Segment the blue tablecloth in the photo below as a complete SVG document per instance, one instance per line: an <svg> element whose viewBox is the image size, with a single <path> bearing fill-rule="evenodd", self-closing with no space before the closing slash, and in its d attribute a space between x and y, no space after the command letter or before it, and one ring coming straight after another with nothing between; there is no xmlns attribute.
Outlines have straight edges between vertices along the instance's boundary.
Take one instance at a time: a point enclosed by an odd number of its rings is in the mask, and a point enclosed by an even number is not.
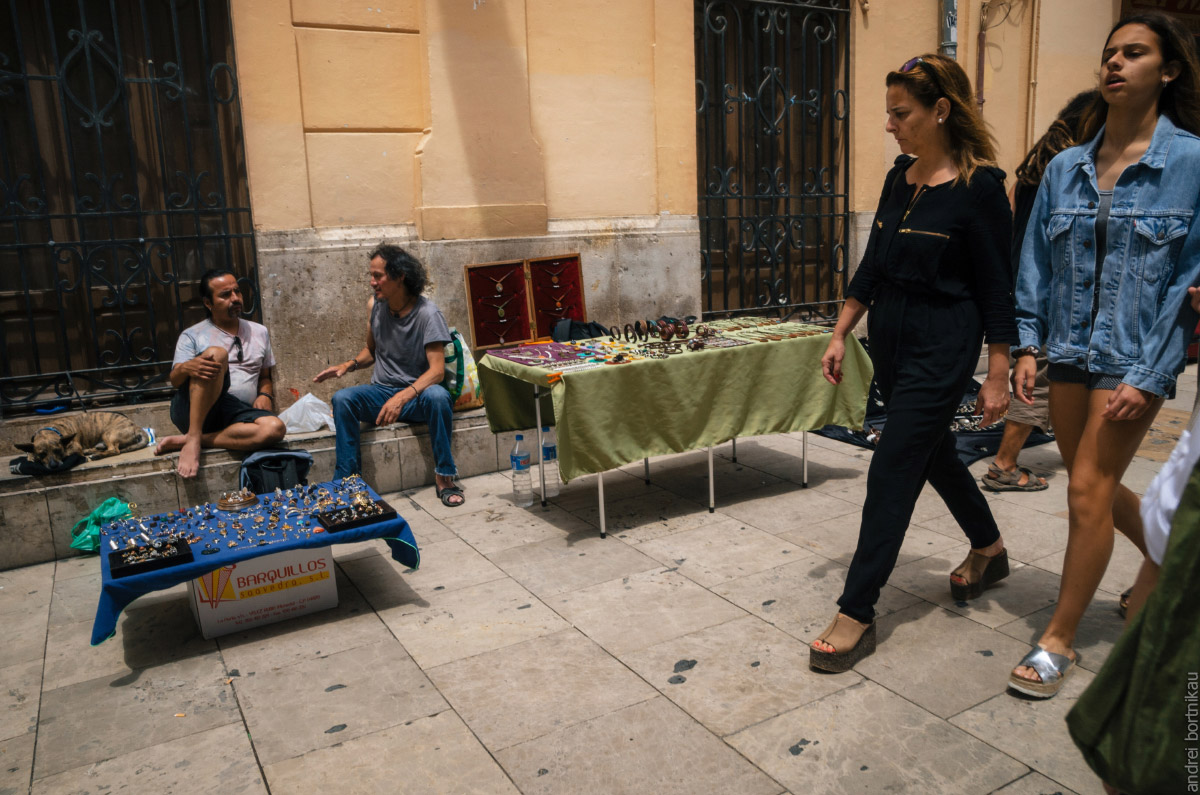
<svg viewBox="0 0 1200 795"><path fill-rule="evenodd" d="M393 519L335 532L314 532L309 537L288 538L264 546L242 545L228 549L226 539L214 533L192 546L194 561L156 570L113 579L110 571L107 536L101 537L102 588L91 638L92 646L101 643L114 635L119 614L137 598L153 591L166 589L202 576L221 567L259 557L292 550L321 547L336 543L350 543L379 538L386 540L394 560L414 570L420 564L420 553L408 523L401 516ZM265 515L268 511L261 505L238 512L213 511L223 520L238 520L250 527L256 515ZM219 549L215 554L203 555L199 552L209 540ZM378 495L368 487L371 496L378 500ZM321 526L313 520L313 527ZM162 523L164 517L155 517ZM318 484L327 487L333 484Z"/></svg>

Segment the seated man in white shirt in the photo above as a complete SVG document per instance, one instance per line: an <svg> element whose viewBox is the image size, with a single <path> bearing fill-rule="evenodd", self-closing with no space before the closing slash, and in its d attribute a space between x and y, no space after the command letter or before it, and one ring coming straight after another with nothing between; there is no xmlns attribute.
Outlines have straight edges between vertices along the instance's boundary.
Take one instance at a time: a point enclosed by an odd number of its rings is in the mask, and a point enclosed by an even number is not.
<svg viewBox="0 0 1200 795"><path fill-rule="evenodd" d="M267 329L263 325L241 318L242 299L236 276L226 270L210 270L201 278L201 292L209 318L181 332L169 380L178 389L171 402L171 418L182 434L164 437L155 450L156 455L179 451L177 473L186 479L198 474L201 448L220 448L247 452L270 446L285 438L286 426L273 412L274 392L272 369L275 363Z"/></svg>

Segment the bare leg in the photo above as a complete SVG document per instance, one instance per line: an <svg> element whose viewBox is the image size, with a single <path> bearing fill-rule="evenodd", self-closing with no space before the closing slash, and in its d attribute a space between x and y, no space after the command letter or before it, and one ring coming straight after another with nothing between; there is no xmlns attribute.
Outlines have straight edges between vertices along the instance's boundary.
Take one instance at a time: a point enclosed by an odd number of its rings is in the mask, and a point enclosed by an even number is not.
<svg viewBox="0 0 1200 795"><path fill-rule="evenodd" d="M1114 422L1101 417L1111 393L1108 389L1088 392L1081 384L1052 384L1050 403L1061 452L1068 468L1069 535L1058 603L1050 622L1038 643L1051 652L1071 657L1078 625L1107 567L1114 543L1114 515L1122 476L1162 403L1159 399L1137 420ZM1022 666L1015 669L1016 675L1034 681L1041 681L1032 669Z"/></svg>
<svg viewBox="0 0 1200 795"><path fill-rule="evenodd" d="M286 425L276 417L260 417L252 423L235 423L220 431L201 435L201 447L206 449L215 448L242 451L252 451L275 444L282 440L286 433ZM178 435L164 438L158 448L159 454L173 452L182 449L186 436Z"/></svg>
<svg viewBox="0 0 1200 795"><path fill-rule="evenodd" d="M189 478L198 474L203 423L222 391L228 366L228 352L223 348L214 346L205 350L200 356L220 364L222 370L207 381L191 377L188 382L189 396L189 419L188 432L180 436L165 437L156 449L156 456L178 449L180 453L176 468L180 477Z"/></svg>

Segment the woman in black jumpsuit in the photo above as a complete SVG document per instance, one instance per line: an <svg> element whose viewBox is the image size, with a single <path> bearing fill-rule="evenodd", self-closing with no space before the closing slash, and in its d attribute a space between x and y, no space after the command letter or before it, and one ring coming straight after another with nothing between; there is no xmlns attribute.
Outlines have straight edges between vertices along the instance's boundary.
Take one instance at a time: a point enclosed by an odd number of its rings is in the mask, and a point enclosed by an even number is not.
<svg viewBox="0 0 1200 795"><path fill-rule="evenodd" d="M810 646L810 666L829 671L845 671L875 649L874 605L895 564L915 503L926 481L933 485L970 541L971 553L950 578L955 599L973 598L1008 573L1007 554L992 514L972 475L958 457L950 426L976 365L983 340L987 338L989 369L976 408L986 426L1000 419L1008 408L1008 350L1017 341L1009 260L1011 213L990 136L975 109L968 78L953 59L925 54L887 76L887 126L904 152L887 176L864 258L847 290L847 299L822 364L827 380L840 382L845 338L869 308L868 329L875 379L887 407L887 423L871 460L858 544L833 624Z"/></svg>

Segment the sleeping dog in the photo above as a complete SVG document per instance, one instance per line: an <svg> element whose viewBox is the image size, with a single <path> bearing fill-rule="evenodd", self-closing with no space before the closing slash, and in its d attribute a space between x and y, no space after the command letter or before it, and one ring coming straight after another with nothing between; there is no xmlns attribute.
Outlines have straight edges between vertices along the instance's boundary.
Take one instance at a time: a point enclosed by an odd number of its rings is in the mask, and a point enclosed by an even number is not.
<svg viewBox="0 0 1200 795"><path fill-rule="evenodd" d="M104 458L144 447L149 443L149 436L125 416L115 412L90 412L61 418L37 430L29 444L16 443L15 447L29 454L32 461L49 469L57 469L63 460L73 454L80 454L89 459Z"/></svg>

